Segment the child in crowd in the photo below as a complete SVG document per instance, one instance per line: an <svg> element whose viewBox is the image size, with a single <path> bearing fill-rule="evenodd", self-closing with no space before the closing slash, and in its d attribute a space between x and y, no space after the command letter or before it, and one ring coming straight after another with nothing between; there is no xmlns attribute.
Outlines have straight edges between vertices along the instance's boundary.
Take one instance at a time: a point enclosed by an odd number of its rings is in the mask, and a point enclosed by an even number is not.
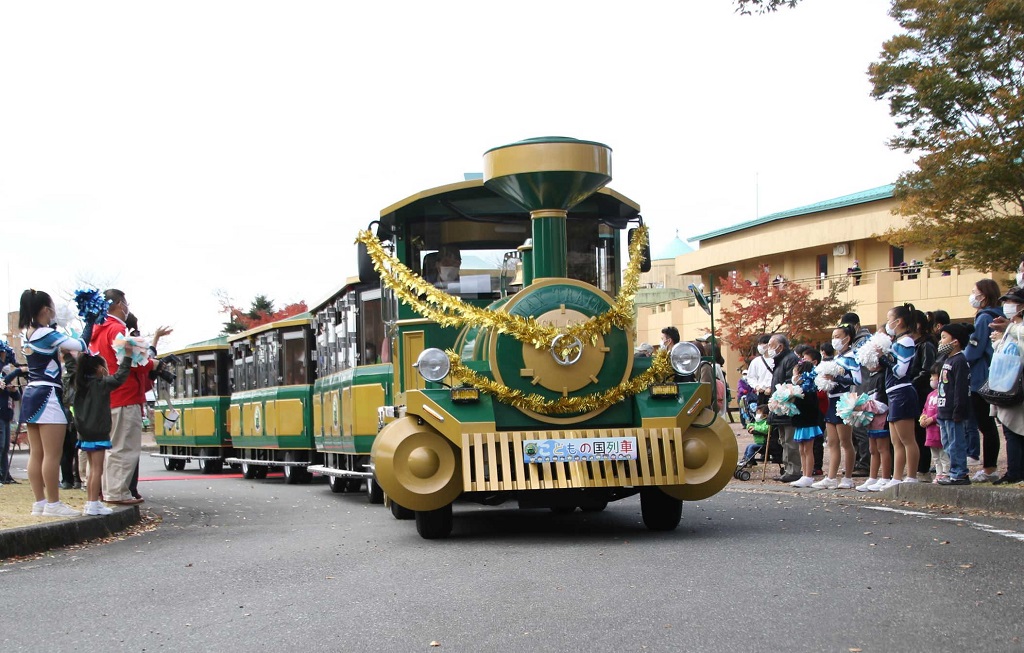
<svg viewBox="0 0 1024 653"><path fill-rule="evenodd" d="M754 442L747 447L744 454L744 459L752 461L754 456L760 451L764 451L770 427L768 423L768 409L766 405L762 405L757 407L754 415L751 421L747 426L747 430L753 435Z"/></svg>
<svg viewBox="0 0 1024 653"><path fill-rule="evenodd" d="M792 381L793 385L802 388L803 397L796 397L793 403L800 412L791 417L794 433L794 439L799 445L802 474L801 478L789 484L794 487L811 487L814 482L814 442L822 433L819 425L819 403L813 373L815 366L812 361L803 360L794 367Z"/></svg>
<svg viewBox="0 0 1024 653"><path fill-rule="evenodd" d="M102 505L99 499L104 463L105 451L111 448L110 436L112 425L110 399L111 392L127 380L132 362L132 346L126 343L124 356L115 375L109 375L105 360L99 355L84 354L80 356L75 376L74 417L78 431L79 447L88 453L89 459L86 503L82 515L102 515L111 514L112 510Z"/></svg>
<svg viewBox="0 0 1024 653"><path fill-rule="evenodd" d="M953 323L942 328L938 349L939 357L945 356L938 381L937 395L938 417L942 445L950 460L949 476L937 482L941 485L970 485L967 464L967 443L965 423L970 413L970 367L963 353L974 327L963 323Z"/></svg>
<svg viewBox="0 0 1024 653"><path fill-rule="evenodd" d="M891 487L903 483L916 483L920 453L915 437L915 422L921 414L918 396L913 386L910 372L916 353L916 344L912 335L916 328L915 307L911 304L904 304L888 310L885 331L892 339L891 356L885 358L886 370L885 389L889 406L888 418L894 452L893 476L887 485Z"/></svg>
<svg viewBox="0 0 1024 653"><path fill-rule="evenodd" d="M887 421L888 406L885 390L885 373L881 367L864 369L868 372L861 389L873 402L875 417L867 426L867 433L869 440L870 461L869 466L869 477L855 489L860 492L881 491L890 482L892 465L892 451L889 445L890 433Z"/></svg>
<svg viewBox="0 0 1024 653"><path fill-rule="evenodd" d="M949 478L950 458L942 447L940 431L938 420L938 384L942 368L942 363L935 363L931 369L931 392L927 395L919 422L925 429L925 445L930 449L935 469L935 477L932 482L937 484L940 480Z"/></svg>

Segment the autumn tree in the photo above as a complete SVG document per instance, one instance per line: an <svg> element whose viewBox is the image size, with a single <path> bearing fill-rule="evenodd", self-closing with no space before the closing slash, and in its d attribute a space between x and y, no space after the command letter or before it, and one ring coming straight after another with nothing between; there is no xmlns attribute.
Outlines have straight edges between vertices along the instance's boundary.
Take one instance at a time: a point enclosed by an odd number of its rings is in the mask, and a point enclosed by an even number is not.
<svg viewBox="0 0 1024 653"><path fill-rule="evenodd" d="M304 300L294 303L288 304L280 310L275 310L273 300L262 294L256 296L253 300L248 311L244 311L240 308L235 306L225 291L221 290L215 293L221 306L221 312L226 313L230 320L224 323L223 333L228 335L242 332L261 325L281 320L307 311L308 308Z"/></svg>
<svg viewBox="0 0 1024 653"><path fill-rule="evenodd" d="M754 349L758 336L765 333L785 333L794 343L814 338L839 323L843 315L852 310L853 303L841 301L839 296L846 291L849 283L845 279L831 282L828 293L822 298L812 298L810 286L789 281L773 281L767 266L762 265L756 279L745 279L742 275L732 274L719 280L719 288L723 297L720 319L722 337L730 346L746 355ZM729 305L725 303L731 296L732 301Z"/></svg>
<svg viewBox="0 0 1024 653"><path fill-rule="evenodd" d="M908 219L906 227L888 231L884 238L894 245L922 245L933 252L931 257L938 267L947 268L958 262L983 270L1015 270L1024 240L1024 57L1024 4L1018 0L895 0L889 13L905 31L884 43L881 59L869 68L874 98L887 100L900 132L889 142L892 148L920 154L914 170L902 174L896 184L895 197L901 201L897 211Z"/></svg>

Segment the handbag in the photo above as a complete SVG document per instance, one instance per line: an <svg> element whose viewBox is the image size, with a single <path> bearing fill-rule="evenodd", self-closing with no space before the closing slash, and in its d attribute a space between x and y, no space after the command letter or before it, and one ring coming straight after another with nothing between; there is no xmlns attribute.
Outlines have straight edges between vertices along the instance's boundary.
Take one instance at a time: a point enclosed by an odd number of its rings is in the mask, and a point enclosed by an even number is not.
<svg viewBox="0 0 1024 653"><path fill-rule="evenodd" d="M1007 336L1010 329L1008 327L1000 346L993 354L989 369L989 375L987 381L977 393L990 404L1001 407L1009 407L1018 405L1024 402L1024 379L1022 375L1024 368L1022 364L1021 349L1019 345L1020 337L1019 332L1017 338L1018 342L1011 341L1006 342Z"/></svg>

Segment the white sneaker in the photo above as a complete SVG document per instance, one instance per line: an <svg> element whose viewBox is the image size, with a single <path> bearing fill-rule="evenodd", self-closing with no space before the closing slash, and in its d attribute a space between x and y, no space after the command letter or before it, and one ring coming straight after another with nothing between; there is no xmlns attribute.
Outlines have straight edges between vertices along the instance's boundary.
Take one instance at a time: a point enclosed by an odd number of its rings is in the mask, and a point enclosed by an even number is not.
<svg viewBox="0 0 1024 653"><path fill-rule="evenodd" d="M886 484L879 484L879 491L885 490L896 486L902 483L901 479L892 478L887 480Z"/></svg>
<svg viewBox="0 0 1024 653"><path fill-rule="evenodd" d="M100 501L92 502L87 501L83 510L82 513L85 516L108 515L113 513L113 510L105 506Z"/></svg>
<svg viewBox="0 0 1024 653"><path fill-rule="evenodd" d="M877 483L873 485L869 488L869 491L874 492L879 492L887 488L892 483L893 479L885 478L879 478Z"/></svg>
<svg viewBox="0 0 1024 653"><path fill-rule="evenodd" d="M812 483L810 487L817 489L836 489L838 486L838 482L836 479L825 477L819 481Z"/></svg>
<svg viewBox="0 0 1024 653"><path fill-rule="evenodd" d="M66 505L59 501L55 503L46 503L43 509L42 515L50 517L66 517L79 516L81 512Z"/></svg>
<svg viewBox="0 0 1024 653"><path fill-rule="evenodd" d="M30 514L34 516L42 516L44 508L47 503L45 499L33 503Z"/></svg>
<svg viewBox="0 0 1024 653"><path fill-rule="evenodd" d="M852 478L848 477L844 477L844 478L840 480L838 484L837 489L855 489L855 484Z"/></svg>
<svg viewBox="0 0 1024 653"><path fill-rule="evenodd" d="M909 477L909 476L904 478L901 482L904 483L918 483L919 479L916 477Z"/></svg>
<svg viewBox="0 0 1024 653"><path fill-rule="evenodd" d="M990 475L984 472L984 470L979 470L973 474L970 478L971 482L980 483L990 482L999 478L997 474L993 475Z"/></svg>
<svg viewBox="0 0 1024 653"><path fill-rule="evenodd" d="M813 477L807 476L803 476L796 481L790 483L791 487L801 488L805 488L812 487L814 481Z"/></svg>
<svg viewBox="0 0 1024 653"><path fill-rule="evenodd" d="M877 483L879 479L871 477L869 477L860 485L855 488L856 491L862 492L866 492L870 491L871 487Z"/></svg>

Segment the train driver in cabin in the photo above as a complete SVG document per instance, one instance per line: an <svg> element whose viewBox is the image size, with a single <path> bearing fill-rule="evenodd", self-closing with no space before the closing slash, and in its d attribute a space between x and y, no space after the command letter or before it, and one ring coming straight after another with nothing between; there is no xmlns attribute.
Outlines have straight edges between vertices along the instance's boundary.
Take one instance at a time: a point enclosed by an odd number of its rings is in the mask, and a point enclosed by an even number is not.
<svg viewBox="0 0 1024 653"><path fill-rule="evenodd" d="M423 259L423 278L429 282L440 288L447 288L453 283L457 284L460 278L461 256L459 248L454 245L443 245L437 252L428 254Z"/></svg>

